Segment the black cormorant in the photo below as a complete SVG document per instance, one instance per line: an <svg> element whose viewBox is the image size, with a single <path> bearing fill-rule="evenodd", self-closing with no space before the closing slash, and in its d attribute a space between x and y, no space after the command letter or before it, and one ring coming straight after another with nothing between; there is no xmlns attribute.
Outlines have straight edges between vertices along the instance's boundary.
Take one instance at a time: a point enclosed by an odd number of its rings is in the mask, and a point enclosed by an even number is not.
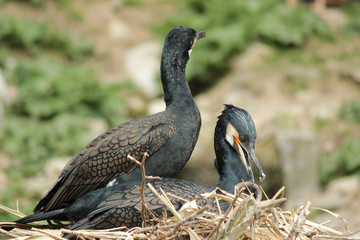
<svg viewBox="0 0 360 240"><path fill-rule="evenodd" d="M162 112L143 118L130 121L120 125L104 133L92 141L67 163L52 189L42 198L34 209L35 213L46 212L68 206L77 199L89 192L106 186L109 182L117 177L119 182L141 179L141 173L136 164L126 157L130 155L137 159L141 158L146 151L150 155L146 162L146 170L148 175L167 177L172 177L178 174L190 157L198 138L201 122L200 113L194 101L185 76L185 70L192 48L197 40L205 36L205 32L197 32L191 28L179 26L171 30L166 37L161 60L161 76L166 106L166 110Z"/></svg>

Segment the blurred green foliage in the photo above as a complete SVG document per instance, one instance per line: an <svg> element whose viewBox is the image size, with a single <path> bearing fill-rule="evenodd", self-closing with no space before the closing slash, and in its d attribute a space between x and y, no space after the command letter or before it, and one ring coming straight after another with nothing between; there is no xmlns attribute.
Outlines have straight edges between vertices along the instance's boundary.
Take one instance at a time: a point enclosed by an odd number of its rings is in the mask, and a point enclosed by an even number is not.
<svg viewBox="0 0 360 240"><path fill-rule="evenodd" d="M132 89L132 85L124 84L116 84L106 85L99 82L94 72L89 69L52 62L48 59L31 62L22 61L13 69L7 69L6 74L10 83L18 86L18 91L13 104L9 106L0 138L0 147L8 153L12 160L6 172L11 181L1 202L11 207L15 199L24 198L29 194L21 183L25 179L34 176L43 170L46 161L54 157L71 156L79 152L94 136L89 136L88 121L92 119L105 119L109 128L128 120L128 115L124 100L118 94L125 89ZM18 194L14 199L9 197ZM33 194L38 199L39 195ZM22 209L28 212L27 208Z"/></svg>
<svg viewBox="0 0 360 240"><path fill-rule="evenodd" d="M27 206L26 199L33 198L39 200L39 193L29 193L23 183L24 179L34 176L42 171L47 160L55 157L72 156L81 150L94 136L90 136L89 121L100 119L104 119L109 128L127 120L129 116L125 101L120 95L124 91L133 92L134 87L127 82L119 84L102 84L95 72L88 68L82 67L79 60L91 57L93 50L93 44L88 38L70 33L54 30L51 24L40 22L30 19L16 19L6 15L0 15L0 65L8 84L16 86L16 95L7 109L6 116L2 125L0 140L0 148L12 158L6 171L8 178L8 185L0 202L13 208L16 199L22 199L22 210L26 213L30 213L35 201L31 200L31 206ZM1 211L0 219L9 220L9 216ZM23 51L27 54L17 54Z"/></svg>
<svg viewBox="0 0 360 240"><path fill-rule="evenodd" d="M218 75L222 74L228 69L230 57L246 49L254 40L258 39L264 42L280 48L297 47L303 45L310 36L322 36L330 37L329 31L325 23L310 9L301 5L296 8L289 8L284 1L272 0L256 0L248 1L228 0L225 5L223 1L213 0L205 1L199 0L185 0L180 3L180 8L174 16L158 26L155 30L162 36L170 29L179 25L190 26L199 31L202 30L206 32L207 36L205 40L197 45L194 50L196 52L191 57L191 63L188 67L187 72L189 77L198 81L203 82L211 83L219 79Z"/></svg>
<svg viewBox="0 0 360 240"><path fill-rule="evenodd" d="M352 121L360 123L360 100L356 100L351 102L343 104L339 112L340 117L345 120Z"/></svg>
<svg viewBox="0 0 360 240"><path fill-rule="evenodd" d="M93 53L94 47L92 41L85 37L75 34L68 34L54 29L46 23L25 18L15 19L7 15L2 14L0 17L0 44L4 44L12 48L21 49L25 50L31 54L35 54L42 50L52 50L57 52L63 54L70 59L74 60L78 60Z"/></svg>
<svg viewBox="0 0 360 240"><path fill-rule="evenodd" d="M93 71L83 68L61 64L44 59L39 61L31 62L21 62L7 75L10 83L14 83L18 88L16 99L9 109L0 143L7 152L24 160L18 167L17 174L24 177L28 177L35 174L49 156L60 156L76 154L90 139L82 139L86 129L84 122L85 117L103 118L112 126L118 124L121 115L117 108L125 103L122 99L118 97L118 93L123 85L104 85L98 81Z"/></svg>
<svg viewBox="0 0 360 240"><path fill-rule="evenodd" d="M116 112L117 104L123 104L122 100L115 96L124 85L105 85L100 83L92 70L75 66L62 64L46 59L41 59L33 62L20 62L8 75L8 81L18 86L17 98L11 107L11 112L18 115L27 116L38 119L45 120L53 117L59 114L68 113L86 116L100 116L106 119L109 123L114 124L113 114Z"/></svg>
<svg viewBox="0 0 360 240"><path fill-rule="evenodd" d="M3 149L11 155L15 160L11 162L7 172L9 177L14 180L19 180L29 177L35 176L38 172L42 170L45 163L51 156L65 156L72 155L84 147L87 142L82 135L87 129L83 119L77 116L61 114L55 117L50 121L46 122L40 122L33 118L23 118L15 116L7 116L2 137L0 143Z"/></svg>
<svg viewBox="0 0 360 240"><path fill-rule="evenodd" d="M309 79L305 78L306 77L292 75L288 75L284 78L286 79L286 83L288 86L288 90L289 94L293 95L301 91L308 89L309 85Z"/></svg>
<svg viewBox="0 0 360 240"><path fill-rule="evenodd" d="M347 24L346 24L344 28L345 32L355 33L356 34L360 34L360 17L359 19L360 13L360 6L359 2L355 2L354 0L354 2L344 7L344 11L348 18Z"/></svg>
<svg viewBox="0 0 360 240"><path fill-rule="evenodd" d="M357 174L360 178L360 161L358 160L360 155L360 138L353 141L348 142L339 147L335 152L329 156L324 156L320 159L320 163L319 172L320 182L324 185L337 178L348 175Z"/></svg>
<svg viewBox="0 0 360 240"><path fill-rule="evenodd" d="M318 117L316 117L314 121L314 125L315 129L319 131L320 130L324 128L325 126L329 124L330 120L326 118Z"/></svg>
<svg viewBox="0 0 360 240"><path fill-rule="evenodd" d="M359 159L360 153L360 138L347 142L340 146L335 152L325 156L322 156L320 160L320 180L322 184L327 184L332 180L339 177L354 174L360 175L360 163ZM339 111L339 115L341 119L348 121L352 121L360 123L360 100L355 100L348 103L343 104Z"/></svg>

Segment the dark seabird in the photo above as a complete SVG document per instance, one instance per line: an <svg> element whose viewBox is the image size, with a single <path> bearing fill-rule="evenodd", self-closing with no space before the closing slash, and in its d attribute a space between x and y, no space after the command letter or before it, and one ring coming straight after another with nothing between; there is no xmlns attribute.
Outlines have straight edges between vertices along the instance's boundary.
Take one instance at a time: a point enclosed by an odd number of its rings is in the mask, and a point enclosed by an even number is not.
<svg viewBox="0 0 360 240"><path fill-rule="evenodd" d="M130 155L140 160L146 151L150 156L146 161L146 170L148 175L167 177L173 177L178 174L190 157L198 138L201 122L200 113L194 101L185 76L185 70L192 48L197 40L205 36L205 32L197 32L191 28L179 26L170 31L166 37L161 60L161 76L166 106L166 110L156 114L124 123L104 133L92 141L67 163L52 189L42 198L34 209L34 213L45 212L66 207L73 202L87 193L99 188L105 187L110 181L118 177L117 182L141 179L141 173L136 164L126 156Z"/></svg>
<svg viewBox="0 0 360 240"><path fill-rule="evenodd" d="M151 183L156 190L163 189L172 203L177 210L185 203L183 200L173 197L171 194L181 197L183 199L189 200L202 193L213 191L217 187L234 194L234 186L243 181L253 181L253 175L250 160L254 162L260 173L260 179L264 179L265 175L256 157L254 148L256 137L256 131L254 123L248 112L244 110L231 105L226 105L225 109L219 117L215 130L214 142L216 155L215 166L220 176L219 183L215 186L209 186L178 179L166 178L146 180L147 183ZM141 180L122 183L111 187L107 187L93 191L85 195L66 208L54 210L46 213L36 213L15 221L19 223L27 223L42 220L68 220L76 222L69 229L104 229L122 226L130 227L141 226L142 220L140 211L141 207L141 196L139 188L135 186L141 186ZM144 192L147 205L156 215L161 216L166 207L147 185ZM200 206L205 205L207 200L200 198L197 202ZM226 208L229 204L221 204ZM167 215L171 215L170 211Z"/></svg>

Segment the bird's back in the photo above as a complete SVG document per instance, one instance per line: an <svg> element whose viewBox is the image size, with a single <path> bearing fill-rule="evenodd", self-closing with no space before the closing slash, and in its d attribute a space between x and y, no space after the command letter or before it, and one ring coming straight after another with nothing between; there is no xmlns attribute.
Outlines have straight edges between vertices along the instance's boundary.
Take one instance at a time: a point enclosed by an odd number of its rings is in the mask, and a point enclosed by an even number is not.
<svg viewBox="0 0 360 240"><path fill-rule="evenodd" d="M100 202L95 208L93 205L93 211L84 218L76 222L70 229L103 229L123 226L130 227L141 226L142 220L140 212L142 207L141 196L139 188L141 185L141 181L134 181L132 182L124 183L113 187L112 194L106 193L107 197ZM182 180L165 178L163 179L156 179L146 180L160 193L160 188L164 191L176 210L179 210L185 202L184 200L190 201L192 199L203 193L212 191L216 187L210 186L202 185ZM172 214L163 203L148 186L146 186L144 192L147 208L153 212L156 216L161 217L165 209L169 217ZM82 204L86 204L83 198L81 205L75 202L73 208L69 208L68 212L75 211L79 211ZM209 202L204 198L200 197L197 200L197 204L201 207ZM99 189L97 194L102 195L101 191L110 191ZM208 201L212 204L212 199Z"/></svg>

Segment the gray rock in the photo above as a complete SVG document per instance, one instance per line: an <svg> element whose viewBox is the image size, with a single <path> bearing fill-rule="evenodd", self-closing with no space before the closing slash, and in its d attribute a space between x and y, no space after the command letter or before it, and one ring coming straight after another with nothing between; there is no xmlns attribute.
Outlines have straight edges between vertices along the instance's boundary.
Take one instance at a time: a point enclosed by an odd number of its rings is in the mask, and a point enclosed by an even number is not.
<svg viewBox="0 0 360 240"><path fill-rule="evenodd" d="M287 131L276 135L276 139L277 149L278 149L283 176L283 182L286 188L286 197L288 198L287 207L295 207L304 203L308 200L313 198L317 195L319 190L317 180L317 149L315 137L311 132Z"/></svg>
<svg viewBox="0 0 360 240"><path fill-rule="evenodd" d="M360 188L359 177L355 176L350 176L339 178L333 181L326 187L325 191L314 200L314 204L323 208L330 209L339 209L345 206L346 204L356 200L356 196L360 193Z"/></svg>
<svg viewBox="0 0 360 240"><path fill-rule="evenodd" d="M358 176L354 175L355 176L350 176L339 178L331 182L327 188L327 191L332 192L334 192L341 196L345 198L353 196L353 195L359 191L360 191L360 184Z"/></svg>
<svg viewBox="0 0 360 240"><path fill-rule="evenodd" d="M125 55L125 68L131 79L135 83L139 89L145 96L146 98L151 99L158 95L160 90L160 85L157 78L157 74L159 73L160 65L161 43L157 41L152 41L150 42L146 42L128 50L128 51Z"/></svg>
<svg viewBox="0 0 360 240"><path fill-rule="evenodd" d="M334 212L345 218L348 222L348 226L351 231L357 230L360 225L360 219L358 218L358 214L360 210L359 202L360 194L360 182L358 176L350 176L339 178L331 182L320 195L317 196L312 202L314 207L319 207L325 209L330 209ZM319 222L324 222L329 220L329 214L319 211L314 220L314 221ZM334 217L330 219L333 221L327 226L338 228L344 224ZM357 236L359 237L360 235L358 232Z"/></svg>

